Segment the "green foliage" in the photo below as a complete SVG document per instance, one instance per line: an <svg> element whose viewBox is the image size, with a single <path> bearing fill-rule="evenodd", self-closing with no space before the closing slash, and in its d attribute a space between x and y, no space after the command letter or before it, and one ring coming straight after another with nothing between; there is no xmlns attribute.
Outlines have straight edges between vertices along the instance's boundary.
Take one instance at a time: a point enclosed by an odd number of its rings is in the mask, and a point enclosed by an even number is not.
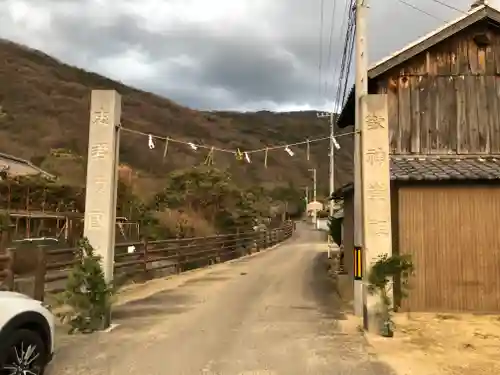
<svg viewBox="0 0 500 375"><path fill-rule="evenodd" d="M21 210L26 209L26 202L29 202L29 208L32 210L42 210L56 212L73 211L84 212L85 192L83 188L58 184L57 182L49 180L40 175L28 176L8 176L0 180L0 207Z"/></svg>
<svg viewBox="0 0 500 375"><path fill-rule="evenodd" d="M9 215L5 214L0 214L0 232L2 232L8 230L11 224L11 221Z"/></svg>
<svg viewBox="0 0 500 375"><path fill-rule="evenodd" d="M331 215L328 219L328 231L334 242L339 246L341 245L342 241L342 223L343 219L341 218L335 218Z"/></svg>
<svg viewBox="0 0 500 375"><path fill-rule="evenodd" d="M168 177L168 185L154 197L154 205L159 212L166 208L175 209L187 209L198 213L211 222L221 231L231 230L237 227L248 227L255 224L255 219L259 214L255 207L259 198L253 193L240 188L233 182L229 173L210 166L199 166L172 172Z"/></svg>
<svg viewBox="0 0 500 375"><path fill-rule="evenodd" d="M271 200L275 202L286 202L288 207L288 212L291 216L296 217L300 217L306 210L306 202L305 202L303 190L294 186L291 184L285 187L281 186L275 188L265 192L266 196L267 194Z"/></svg>
<svg viewBox="0 0 500 375"><path fill-rule="evenodd" d="M389 285L393 279L399 282L401 287L401 298L407 297L409 290L409 279L414 271L414 266L409 255L393 255L389 257L386 253L379 256L373 265L368 276L368 291L371 295L378 293L380 297L381 309L379 313L381 320L380 332L383 336L392 337L394 328L394 323L392 319L392 313L393 309L391 308L392 302L388 292Z"/></svg>
<svg viewBox="0 0 500 375"><path fill-rule="evenodd" d="M26 209L26 202L29 201L29 210L42 210L52 212L68 212L73 211L80 212L84 212L85 204L85 190L83 187L59 184L57 181L52 181L38 175L34 176L11 176L7 175L4 179L0 179L0 207L4 208L9 207L12 209L22 210ZM118 182L117 216L134 217L141 214L139 210L142 203L133 193L130 187L120 181Z"/></svg>
<svg viewBox="0 0 500 375"><path fill-rule="evenodd" d="M135 209L136 214L133 219L138 222L141 229L141 236L154 240L165 239L165 231L158 219L153 214L153 210L149 209L148 206L141 202L136 202Z"/></svg>
<svg viewBox="0 0 500 375"><path fill-rule="evenodd" d="M101 258L95 254L94 250L86 238L79 242L76 255L76 261L67 281L66 289L63 295L63 302L72 309L69 313L63 314L62 319L63 323L68 323L71 327L70 333L78 332L88 333L100 330L106 327L107 321L111 306L111 300L113 292L113 288L105 282L104 275L100 262Z"/></svg>

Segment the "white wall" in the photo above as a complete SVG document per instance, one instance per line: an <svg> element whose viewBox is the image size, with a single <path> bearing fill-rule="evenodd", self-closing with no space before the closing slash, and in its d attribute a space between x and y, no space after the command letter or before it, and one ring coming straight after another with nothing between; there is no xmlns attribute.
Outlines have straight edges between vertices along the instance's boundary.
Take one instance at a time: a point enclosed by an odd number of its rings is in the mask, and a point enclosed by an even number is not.
<svg viewBox="0 0 500 375"><path fill-rule="evenodd" d="M317 219L316 224L316 229L321 230L328 231L328 219L326 218L324 219Z"/></svg>

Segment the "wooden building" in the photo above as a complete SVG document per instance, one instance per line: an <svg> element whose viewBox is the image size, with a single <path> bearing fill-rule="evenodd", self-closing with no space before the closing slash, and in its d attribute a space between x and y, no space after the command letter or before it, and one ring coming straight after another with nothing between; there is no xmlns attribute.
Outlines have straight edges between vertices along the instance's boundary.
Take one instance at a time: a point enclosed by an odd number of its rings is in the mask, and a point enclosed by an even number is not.
<svg viewBox="0 0 500 375"><path fill-rule="evenodd" d="M402 306L413 311L455 311L500 312L500 12L492 7L480 5L471 10L468 14L438 29L379 62L369 69L369 92L388 94L391 161L391 189L393 240L393 252L412 254L416 269L410 296ZM337 176L342 175L336 195L344 197L344 249L352 249L354 232L352 182L352 140L344 140L345 150L336 159ZM343 132L352 131L355 110L353 90L341 113L338 124ZM352 252L346 251L346 268L352 273Z"/></svg>

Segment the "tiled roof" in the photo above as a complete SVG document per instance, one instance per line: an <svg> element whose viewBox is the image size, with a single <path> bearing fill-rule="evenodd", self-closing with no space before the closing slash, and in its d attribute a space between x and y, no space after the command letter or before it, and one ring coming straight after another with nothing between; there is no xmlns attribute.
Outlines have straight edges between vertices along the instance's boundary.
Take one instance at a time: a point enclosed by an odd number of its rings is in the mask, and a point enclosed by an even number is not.
<svg viewBox="0 0 500 375"><path fill-rule="evenodd" d="M419 158L392 156L391 161L391 179L401 181L432 181L455 180L500 180L500 159L489 157L481 158L477 157L471 158L431 157Z"/></svg>
<svg viewBox="0 0 500 375"><path fill-rule="evenodd" d="M434 157L430 156L426 157L421 157L391 156L391 180L400 181L431 181L470 180L500 180L500 158L488 157L478 158L480 157ZM336 198L340 198L353 189L353 182L346 182L332 194Z"/></svg>

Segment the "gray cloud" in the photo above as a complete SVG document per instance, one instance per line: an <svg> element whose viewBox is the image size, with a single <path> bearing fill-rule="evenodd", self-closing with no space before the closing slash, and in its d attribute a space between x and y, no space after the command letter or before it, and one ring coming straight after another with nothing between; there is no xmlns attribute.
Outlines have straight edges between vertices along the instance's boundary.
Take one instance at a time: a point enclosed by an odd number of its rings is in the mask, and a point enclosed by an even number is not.
<svg viewBox="0 0 500 375"><path fill-rule="evenodd" d="M199 0L121 0L0 0L0 36L40 49L64 61L111 77L146 90L150 90L193 108L216 109L274 109L300 107L325 108L332 100L335 87L332 79L335 63L340 57L342 46L339 30L344 16L345 0L337 0L331 62L327 62L329 34L333 1L325 1L322 74L323 79L319 88L319 1L287 0L241 0L237 2L226 0L208 2ZM416 11L396 0L388 0L371 4L369 24L369 49L370 61L377 60L439 26L441 22ZM407 0L441 19L450 20L461 15L431 0L419 1ZM453 7L467 10L471 0L453 0ZM327 96L321 95L327 78Z"/></svg>

